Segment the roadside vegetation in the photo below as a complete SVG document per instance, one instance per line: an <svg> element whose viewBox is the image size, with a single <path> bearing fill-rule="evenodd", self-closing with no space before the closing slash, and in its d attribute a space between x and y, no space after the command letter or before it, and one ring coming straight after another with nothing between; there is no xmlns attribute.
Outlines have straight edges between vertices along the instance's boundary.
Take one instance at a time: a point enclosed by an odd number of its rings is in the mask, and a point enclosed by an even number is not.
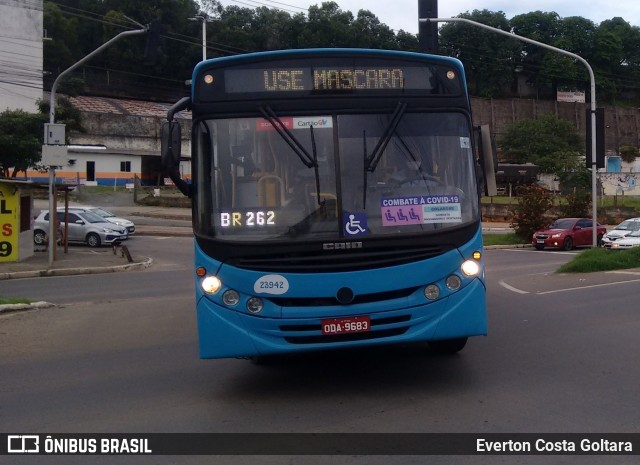
<svg viewBox="0 0 640 465"><path fill-rule="evenodd" d="M640 216L640 196L623 195L615 196L616 195L599 196L597 203L598 208L617 207L621 207L623 206L633 210ZM514 195L510 197L509 196L501 195L502 196L482 197L481 202L483 204L514 205L518 205L518 197ZM566 205L567 201L564 196L556 195L553 198L553 204L556 206Z"/></svg>
<svg viewBox="0 0 640 465"><path fill-rule="evenodd" d="M491 233L487 234L483 234L483 242L484 246L501 245L514 245L525 244L530 243L514 233L499 234Z"/></svg>
<svg viewBox="0 0 640 465"><path fill-rule="evenodd" d="M621 269L640 268L640 248L635 248L619 251L614 251L600 248L586 250L577 255L569 262L558 268L557 273L585 273L601 271L607 271Z"/></svg>
<svg viewBox="0 0 640 465"><path fill-rule="evenodd" d="M26 298L6 297L0 296L0 305L13 304L20 304L22 303L27 304L32 302L31 300Z"/></svg>

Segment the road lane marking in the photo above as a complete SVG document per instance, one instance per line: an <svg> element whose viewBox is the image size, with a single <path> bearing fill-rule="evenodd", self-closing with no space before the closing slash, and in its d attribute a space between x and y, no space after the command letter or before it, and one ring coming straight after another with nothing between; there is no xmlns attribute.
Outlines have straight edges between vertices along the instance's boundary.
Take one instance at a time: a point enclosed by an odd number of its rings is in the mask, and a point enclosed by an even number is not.
<svg viewBox="0 0 640 465"><path fill-rule="evenodd" d="M583 286L569 288L565 288L546 291L541 291L533 292L534 295L544 295L563 292L581 290L593 288L604 287L620 284L624 284L635 283L640 282L640 278L630 280L607 283L603 283ZM502 280L497 283L506 289L515 293L522 294L531 294L531 292L520 289L517 288L508 284ZM625 274L640 275L640 272L628 272ZM610 273L616 273L615 271Z"/></svg>
<svg viewBox="0 0 640 465"><path fill-rule="evenodd" d="M633 279L635 280L619 281L620 282L604 283L591 285L579 287L569 288L554 290L549 291L537 292L536 295L542 295L562 292L587 289L593 288L610 286L619 284L623 284L640 282L640 279Z"/></svg>
<svg viewBox="0 0 640 465"><path fill-rule="evenodd" d="M521 294L529 294L529 292L527 291L521 290L507 284L502 280L500 280L499 283L501 286L513 292Z"/></svg>

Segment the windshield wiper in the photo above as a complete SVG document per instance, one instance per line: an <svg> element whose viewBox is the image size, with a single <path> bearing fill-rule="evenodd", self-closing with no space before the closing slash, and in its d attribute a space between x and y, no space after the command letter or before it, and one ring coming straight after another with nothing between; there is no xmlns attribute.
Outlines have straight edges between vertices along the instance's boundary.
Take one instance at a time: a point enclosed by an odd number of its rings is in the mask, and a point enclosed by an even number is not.
<svg viewBox="0 0 640 465"><path fill-rule="evenodd" d="M374 172L386 147L391 139L406 109L407 105L406 103L398 102L398 104L385 131L384 135L379 139L378 143L371 154L366 161L365 166L366 171Z"/></svg>
<svg viewBox="0 0 640 465"><path fill-rule="evenodd" d="M364 164L363 171L363 209L367 210L366 209L366 198L368 179L368 164L369 164L367 152L366 135L366 130L363 130L363 160Z"/></svg>
<svg viewBox="0 0 640 465"><path fill-rule="evenodd" d="M304 147L271 108L267 106L265 107L258 107L260 111L270 124L271 124L281 137L291 148L307 168L314 168L317 202L319 206L324 206L325 202L321 200L320 189L319 167L317 160L317 152L313 126L309 125L312 148L312 156Z"/></svg>
<svg viewBox="0 0 640 465"><path fill-rule="evenodd" d="M291 147L294 152L308 168L317 167L317 163L304 147L291 132L271 108L267 106L268 107L259 107L260 111L267 120L274 128L286 143Z"/></svg>

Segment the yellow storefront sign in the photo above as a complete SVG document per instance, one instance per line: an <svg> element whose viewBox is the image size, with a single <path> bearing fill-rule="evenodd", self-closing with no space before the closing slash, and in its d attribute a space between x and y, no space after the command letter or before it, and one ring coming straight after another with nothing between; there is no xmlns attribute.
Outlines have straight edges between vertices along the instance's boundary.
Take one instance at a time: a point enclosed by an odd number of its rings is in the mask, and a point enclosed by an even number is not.
<svg viewBox="0 0 640 465"><path fill-rule="evenodd" d="M0 183L0 262L16 261L18 257L18 241L19 231L18 214L19 194L13 186Z"/></svg>

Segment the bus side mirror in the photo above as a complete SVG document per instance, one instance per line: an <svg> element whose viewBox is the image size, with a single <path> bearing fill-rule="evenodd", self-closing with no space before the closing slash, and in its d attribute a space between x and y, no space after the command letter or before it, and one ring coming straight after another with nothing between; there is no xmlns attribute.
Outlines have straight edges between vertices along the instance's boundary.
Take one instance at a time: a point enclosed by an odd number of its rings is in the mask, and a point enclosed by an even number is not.
<svg viewBox="0 0 640 465"><path fill-rule="evenodd" d="M168 172L179 166L181 155L181 129L179 123L175 121L167 121L162 124L161 131L161 165L163 170Z"/></svg>

